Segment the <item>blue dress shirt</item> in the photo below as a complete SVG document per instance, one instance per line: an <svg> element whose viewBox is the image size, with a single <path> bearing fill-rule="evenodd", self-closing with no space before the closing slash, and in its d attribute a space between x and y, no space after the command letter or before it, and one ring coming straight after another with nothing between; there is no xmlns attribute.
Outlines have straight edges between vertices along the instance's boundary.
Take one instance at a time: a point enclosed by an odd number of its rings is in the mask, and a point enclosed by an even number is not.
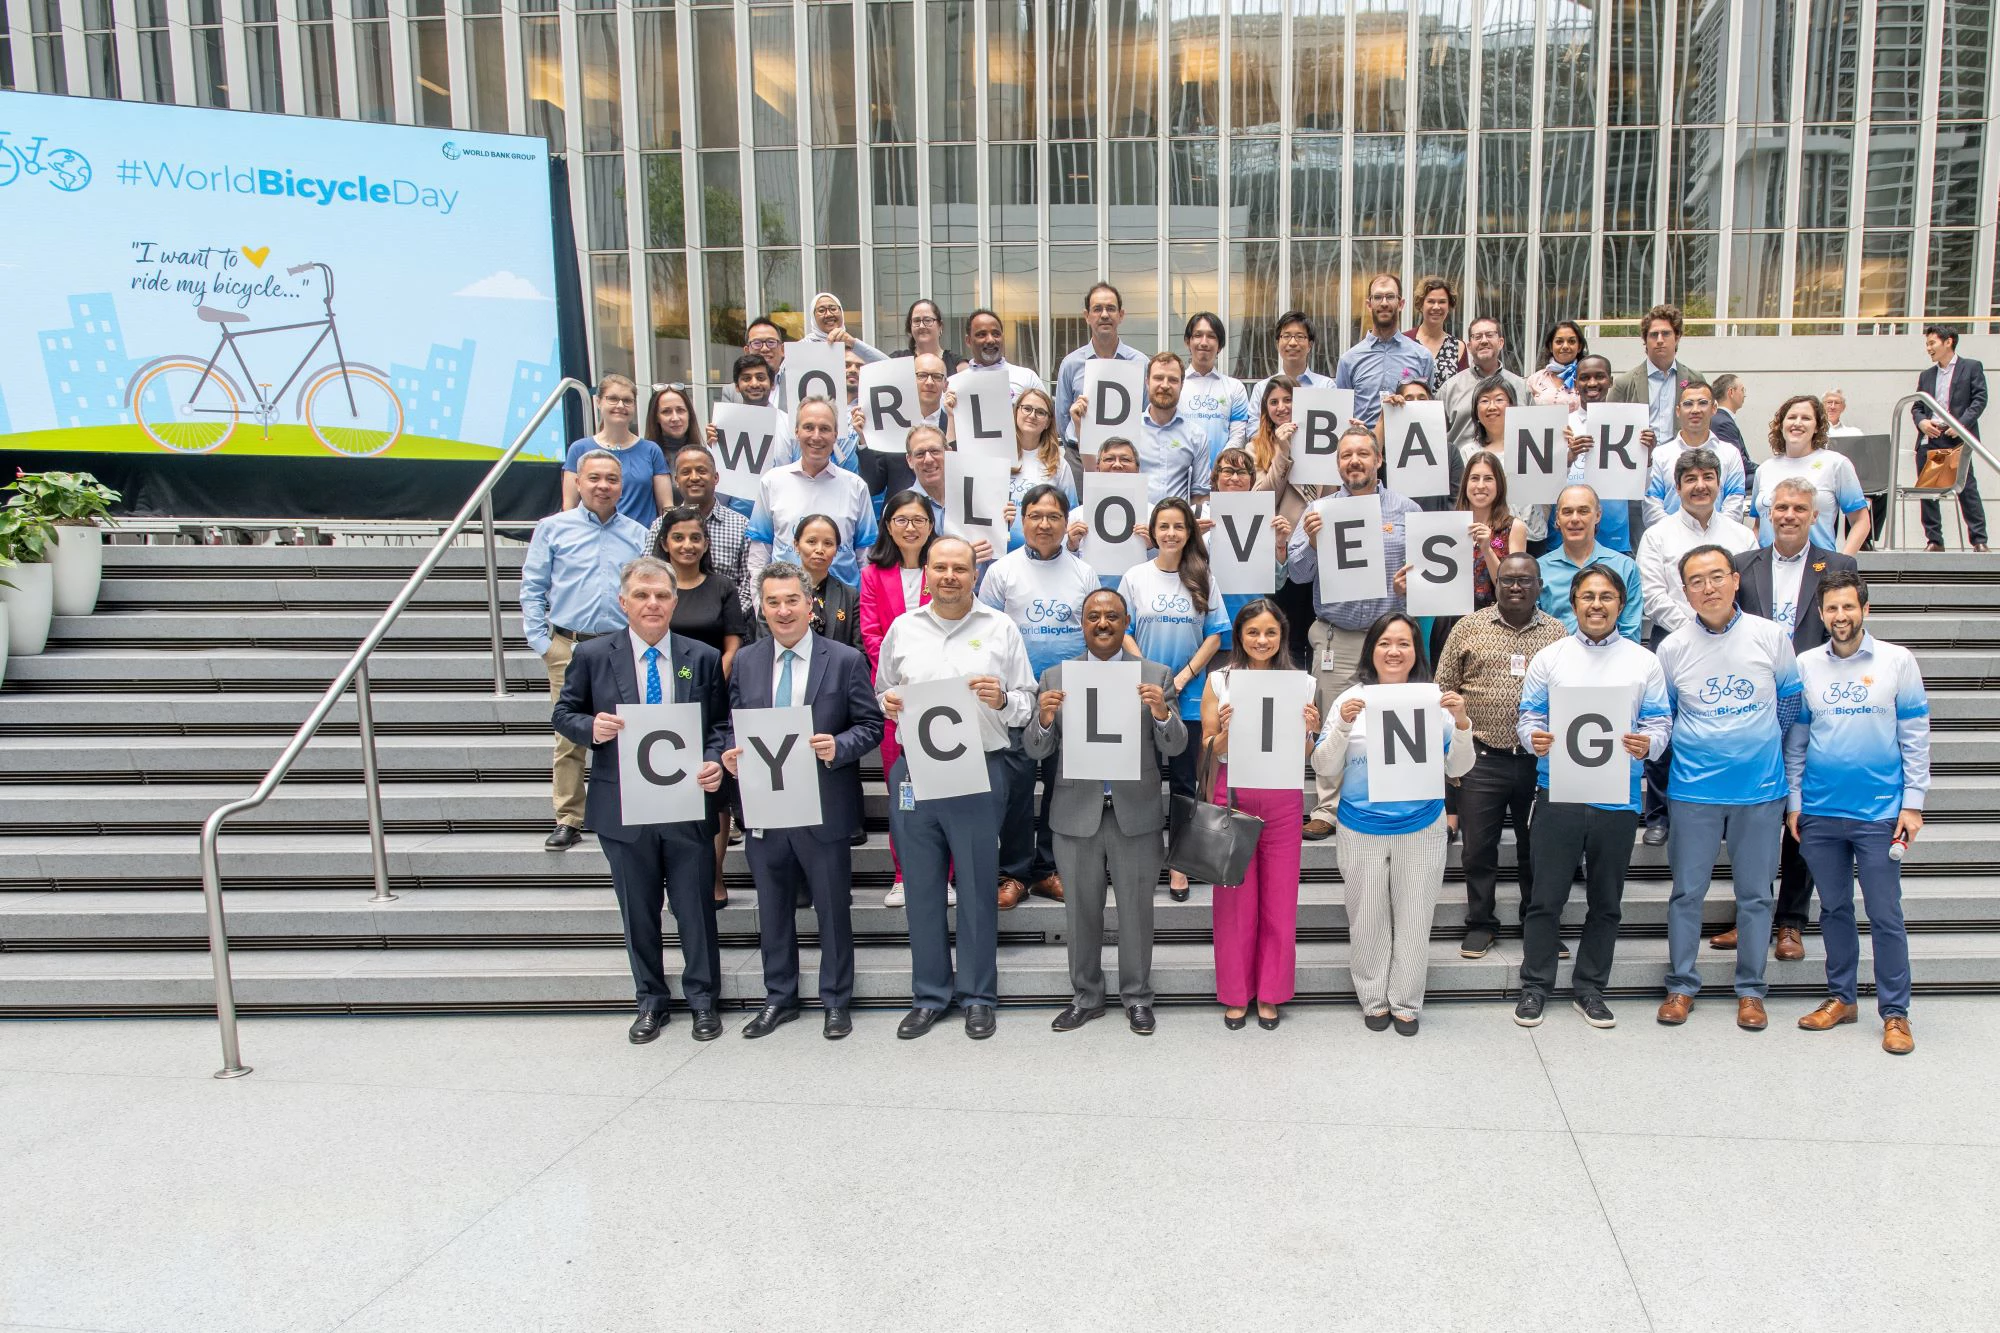
<svg viewBox="0 0 2000 1333"><path fill-rule="evenodd" d="M616 510L608 523L581 505L538 522L522 567L520 596L525 640L539 656L549 651L552 625L583 633L605 633L624 627L627 622L618 600L621 567L643 553L648 529Z"/></svg>
<svg viewBox="0 0 2000 1333"><path fill-rule="evenodd" d="M1432 355L1419 343L1401 332L1383 340L1370 333L1342 354L1337 365L1334 386L1355 391L1355 416L1373 428L1380 416L1382 394L1400 391L1402 384L1417 379L1428 385L1435 369Z"/></svg>

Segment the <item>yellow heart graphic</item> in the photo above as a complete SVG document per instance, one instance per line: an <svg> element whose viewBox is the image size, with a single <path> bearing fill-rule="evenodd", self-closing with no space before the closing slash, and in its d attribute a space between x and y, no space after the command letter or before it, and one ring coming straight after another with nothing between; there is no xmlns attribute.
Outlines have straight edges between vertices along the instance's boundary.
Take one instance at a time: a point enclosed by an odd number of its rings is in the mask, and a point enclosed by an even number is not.
<svg viewBox="0 0 2000 1333"><path fill-rule="evenodd" d="M264 246L254 249L247 247L240 247L241 253L255 265L260 268L264 265L270 253L270 246Z"/></svg>

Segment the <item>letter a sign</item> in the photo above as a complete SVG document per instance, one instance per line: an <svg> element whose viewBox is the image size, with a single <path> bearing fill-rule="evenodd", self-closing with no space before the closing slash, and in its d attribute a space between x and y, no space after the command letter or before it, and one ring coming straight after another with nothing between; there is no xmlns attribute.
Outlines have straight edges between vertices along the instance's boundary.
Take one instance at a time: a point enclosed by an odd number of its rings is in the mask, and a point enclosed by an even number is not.
<svg viewBox="0 0 2000 1333"><path fill-rule="evenodd" d="M702 762L704 732L700 705L692 703L619 705L616 711L625 724L617 739L622 823L634 826L704 819L706 815L706 795L696 783L695 774Z"/></svg>

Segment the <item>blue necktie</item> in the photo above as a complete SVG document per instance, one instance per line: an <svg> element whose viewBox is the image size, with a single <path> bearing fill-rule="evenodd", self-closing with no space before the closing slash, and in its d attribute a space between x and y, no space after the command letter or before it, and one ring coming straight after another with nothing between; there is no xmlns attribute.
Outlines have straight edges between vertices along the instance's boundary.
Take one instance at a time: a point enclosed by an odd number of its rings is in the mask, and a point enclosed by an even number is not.
<svg viewBox="0 0 2000 1333"><path fill-rule="evenodd" d="M785 649L781 654L781 664L773 706L782 707L791 707L793 700L793 663L799 659L797 653L791 649Z"/></svg>
<svg viewBox="0 0 2000 1333"><path fill-rule="evenodd" d="M659 704L663 702L663 694L659 668L660 650L655 646L650 646L643 655L647 668L646 677L645 704Z"/></svg>

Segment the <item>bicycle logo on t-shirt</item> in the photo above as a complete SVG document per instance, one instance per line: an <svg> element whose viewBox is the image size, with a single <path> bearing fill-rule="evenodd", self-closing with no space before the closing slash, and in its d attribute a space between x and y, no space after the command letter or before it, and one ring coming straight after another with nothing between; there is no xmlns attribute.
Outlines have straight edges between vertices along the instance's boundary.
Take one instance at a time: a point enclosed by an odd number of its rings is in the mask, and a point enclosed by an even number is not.
<svg viewBox="0 0 2000 1333"><path fill-rule="evenodd" d="M1753 681L1731 673L1724 676L1708 678L1698 696L1704 704L1717 704L1726 699L1751 700L1757 691Z"/></svg>
<svg viewBox="0 0 2000 1333"><path fill-rule="evenodd" d="M1036 598L1031 601L1025 610L1025 619L1031 623L1039 624L1045 621L1053 621L1065 625L1075 622L1079 616L1079 608L1071 602L1055 599Z"/></svg>
<svg viewBox="0 0 2000 1333"><path fill-rule="evenodd" d="M1836 705L1844 703L1861 704L1867 701L1869 690L1867 684L1857 681L1835 681L1829 685L1824 694L1824 702L1829 705Z"/></svg>

